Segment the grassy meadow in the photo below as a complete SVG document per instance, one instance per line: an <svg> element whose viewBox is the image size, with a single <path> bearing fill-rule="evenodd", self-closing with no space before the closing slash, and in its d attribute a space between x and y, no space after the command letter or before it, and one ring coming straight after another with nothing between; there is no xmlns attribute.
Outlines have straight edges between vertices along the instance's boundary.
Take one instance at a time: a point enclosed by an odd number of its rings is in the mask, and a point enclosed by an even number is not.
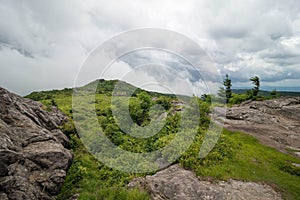
<svg viewBox="0 0 300 200"><path fill-rule="evenodd" d="M210 120L208 115L210 103L194 96L200 108L199 119L195 120L199 126L192 143L187 150L178 158L174 158L174 163L178 163L185 168L194 171L198 177L216 180L223 180L234 179L248 181L263 182L272 186L282 193L285 199L300 199L300 169L293 166L292 163L300 163L299 159L279 152L272 148L264 146L251 136L240 132L232 132L224 129L217 143L211 152L203 160L198 157L199 151L207 130ZM74 160L68 172L66 180L57 199L68 199L74 195L79 193L79 199L87 200L108 199L131 200L138 200L151 199L147 192L139 189L127 189L126 186L132 178L146 175L146 173L126 173L111 168L103 164L90 153L96 154L102 151L96 136L92 134L82 138L88 147L84 146L72 122L73 115L76 110L72 109L72 89L65 89L32 93L26 97L42 102L47 110L51 110L52 106L56 106L70 117L70 122L61 127L64 132L70 139L70 147L74 155ZM176 100L175 95L164 95L139 89L129 98L129 113L134 123L144 127L151 123L151 115L161 115L161 110L153 111L149 107L158 104L166 110L165 123L162 128L157 134L148 138L136 138L128 135L120 128L112 113L111 96L116 81L107 81L101 80L97 86L95 98L87 98L89 94L81 93L82 103L77 107L88 112L89 107L93 106L96 114L98 124L83 117L80 122L82 127L93 132L95 126L100 126L106 137L116 145L125 150L138 153L149 152L162 148L170 142L176 135L181 120L180 113L175 111L179 107L170 102ZM126 103L126 96L119 96L114 105L120 106ZM124 83L124 91L131 90L133 86ZM165 155L168 159L173 159L171 153L166 150ZM196 123L191 119L187 119L187 123ZM85 99L93 99L93 101L85 101ZM120 110L122 116L125 110ZM194 109L190 105L187 109ZM93 86L87 85L85 89Z"/></svg>

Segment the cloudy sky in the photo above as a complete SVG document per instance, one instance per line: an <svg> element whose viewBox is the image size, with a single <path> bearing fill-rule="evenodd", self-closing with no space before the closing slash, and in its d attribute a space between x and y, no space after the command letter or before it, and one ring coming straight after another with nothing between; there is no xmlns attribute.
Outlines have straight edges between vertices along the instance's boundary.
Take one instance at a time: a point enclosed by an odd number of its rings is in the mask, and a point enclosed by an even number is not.
<svg viewBox="0 0 300 200"><path fill-rule="evenodd" d="M151 1L141 0L81 0L54 0L48 1L30 0L26 1L10 0L0 0L0 86L22 95L28 94L32 91L57 88L72 87L80 70L91 53L104 42L121 33L135 29L148 28L165 29L179 33L193 40L203 48L222 76L228 72L235 87L252 87L248 77L257 75L261 78L262 86L273 88L285 88L294 87L295 90L300 88L300 0L245 0L241 1L233 0L224 1L218 0L199 1L195 0L184 1L178 0ZM140 52L129 55L117 60L111 69L102 75L106 78L117 78L123 73L127 73L137 66L151 64L153 60L162 65L167 65L176 69L186 65L185 62L164 53L157 55L158 51L152 51L148 53ZM194 78L187 75L188 83L196 85L201 83ZM194 54L193 49L181 47L186 50L186 54ZM168 50L168 40L160 40ZM174 73L184 74L183 71L178 70ZM157 70L157 66L152 68L152 73ZM150 78L150 72L143 79ZM142 57L147 61L140 63Z"/></svg>

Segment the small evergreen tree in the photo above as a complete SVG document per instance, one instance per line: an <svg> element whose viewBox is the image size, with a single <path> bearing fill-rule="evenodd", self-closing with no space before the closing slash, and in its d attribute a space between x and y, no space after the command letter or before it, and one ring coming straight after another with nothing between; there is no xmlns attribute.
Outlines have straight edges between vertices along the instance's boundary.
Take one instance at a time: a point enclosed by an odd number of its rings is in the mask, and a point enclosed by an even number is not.
<svg viewBox="0 0 300 200"><path fill-rule="evenodd" d="M251 82L255 85L254 86L252 90L253 98L256 98L258 96L260 84L260 80L258 76L253 76L255 77L252 77L248 80L253 81Z"/></svg>
<svg viewBox="0 0 300 200"><path fill-rule="evenodd" d="M231 86L232 88L231 79L230 80L228 75L227 73L224 82L223 80L223 84L225 88L226 103L228 103L230 99L232 96L232 91Z"/></svg>
<svg viewBox="0 0 300 200"><path fill-rule="evenodd" d="M219 96L217 97L224 98L225 98L225 91L224 87L220 87L217 94Z"/></svg>

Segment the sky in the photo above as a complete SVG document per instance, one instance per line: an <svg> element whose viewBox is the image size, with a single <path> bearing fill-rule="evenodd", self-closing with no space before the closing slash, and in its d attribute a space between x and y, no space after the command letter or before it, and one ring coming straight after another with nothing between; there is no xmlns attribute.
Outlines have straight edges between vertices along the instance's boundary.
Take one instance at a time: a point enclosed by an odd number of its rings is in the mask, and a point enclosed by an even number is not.
<svg viewBox="0 0 300 200"><path fill-rule="evenodd" d="M151 1L141 0L124 0L120 1L112 0L54 0L48 1L30 0L26 1L10 0L0 0L0 86L21 95L25 95L33 91L73 87L86 64L103 43L110 42L121 33L125 33L132 30L147 28L157 30L154 34L136 35L136 40L128 40L123 44L129 49L135 47L136 41L155 39L160 41L150 41L156 43L168 50L177 45L177 50L186 57L181 57L173 52L155 49L142 49L116 58L105 73L91 75L91 72L83 76L86 83L95 78L123 78L134 84L159 82L161 77L165 77L164 82L178 89L178 93L183 93L188 84L192 91L198 87L210 88L210 81L206 81L198 77L186 58L198 57L202 59L204 55L196 55L198 51L196 45L184 46L184 39L174 40L179 35L184 36L200 46L210 60L213 67L209 67L203 62L198 65L206 66L208 73L218 73L222 77L228 73L235 88L252 87L249 77L260 76L262 88L292 89L300 91L300 0L246 0L240 1L230 0L226 1L216 0L199 1L195 0L184 1L178 0ZM116 44L112 57L116 56L124 47ZM162 37L169 34L161 34L161 29L170 31L174 33L174 37Z"/></svg>

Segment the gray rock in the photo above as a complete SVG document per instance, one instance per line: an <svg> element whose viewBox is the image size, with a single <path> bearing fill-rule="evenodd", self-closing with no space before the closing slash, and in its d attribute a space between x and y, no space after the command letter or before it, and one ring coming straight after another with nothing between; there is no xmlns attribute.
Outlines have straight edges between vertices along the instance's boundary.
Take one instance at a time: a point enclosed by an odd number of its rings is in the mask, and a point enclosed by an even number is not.
<svg viewBox="0 0 300 200"><path fill-rule="evenodd" d="M69 145L69 139L60 131L59 126L63 125L67 121L67 117L57 109L52 112L45 111L41 103L26 99L0 88L0 199L40 199L49 200L54 199L59 192L65 178L67 169L70 165L73 157L71 153L67 148Z"/></svg>
<svg viewBox="0 0 300 200"><path fill-rule="evenodd" d="M262 101L247 101L227 109L218 107L216 110L218 116L218 112L226 112L225 128L235 131L242 131L251 134L260 140L263 144L277 148L280 151L286 153L292 153L286 150L289 149L300 149L300 97L282 97L284 98ZM294 151L292 154L300 157L298 151ZM215 116L216 121L224 121L224 119L219 119Z"/></svg>
<svg viewBox="0 0 300 200"><path fill-rule="evenodd" d="M207 181L200 181L193 172L184 169L177 165L173 165L168 168L158 172L152 176L147 176L144 178L139 178L132 180L127 187L141 187L145 189L150 193L153 200L162 200L166 199L179 200L197 200L201 199L206 200L221 200L225 199L232 200L262 200L260 199L269 200L277 200L282 199L280 194L268 185L251 182L246 182L231 180L227 182L221 181L214 183Z"/></svg>

